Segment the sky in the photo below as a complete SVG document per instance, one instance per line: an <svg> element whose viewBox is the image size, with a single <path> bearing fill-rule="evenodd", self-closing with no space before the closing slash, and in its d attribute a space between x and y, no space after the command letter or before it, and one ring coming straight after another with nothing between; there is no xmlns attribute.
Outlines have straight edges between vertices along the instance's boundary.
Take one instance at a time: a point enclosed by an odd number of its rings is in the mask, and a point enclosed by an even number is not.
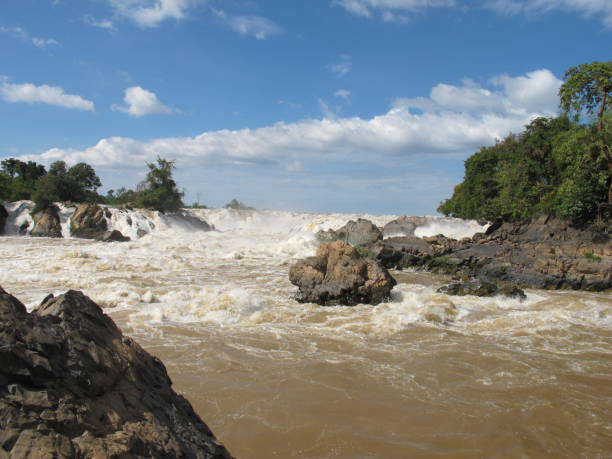
<svg viewBox="0 0 612 459"><path fill-rule="evenodd" d="M612 0L2 0L0 7L0 158L15 157L48 165L60 159L71 165L83 161L93 166L103 182L102 192L122 187L135 188L157 156L176 161L174 177L185 194L184 202L220 207L234 198L257 208L321 212L432 215L463 177L465 158L511 133L518 133L533 117L558 115L558 91L567 68L583 63L610 60L612 37Z"/></svg>

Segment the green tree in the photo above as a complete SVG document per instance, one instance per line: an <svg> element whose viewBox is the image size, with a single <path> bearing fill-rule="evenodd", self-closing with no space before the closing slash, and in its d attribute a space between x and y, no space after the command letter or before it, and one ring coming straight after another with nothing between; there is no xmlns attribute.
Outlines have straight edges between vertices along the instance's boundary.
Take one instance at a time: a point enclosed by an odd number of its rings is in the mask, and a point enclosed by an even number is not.
<svg viewBox="0 0 612 459"><path fill-rule="evenodd" d="M171 160L167 160L158 156L155 163L147 163L149 170L145 180L139 184L137 194L136 201L137 205L141 207L154 209L162 212L171 211L176 211L184 206L182 199L184 193L178 190L177 185L172 176L173 171L175 168L175 162Z"/></svg>
<svg viewBox="0 0 612 459"><path fill-rule="evenodd" d="M65 161L56 161L50 165L48 174L54 183L58 193L59 199L63 201L84 202L88 202L97 201L98 196L96 191L102 184L93 167L83 162L78 163L68 169Z"/></svg>
<svg viewBox="0 0 612 459"><path fill-rule="evenodd" d="M32 161L24 162L14 158L8 158L1 161L1 172L5 175L5 179L9 178L8 186L9 190L6 200L13 201L27 199L31 199L35 186L37 180L46 174L45 167Z"/></svg>
<svg viewBox="0 0 612 459"><path fill-rule="evenodd" d="M597 110L598 128L598 136L601 147L601 152L606 159L609 174L608 203L612 205L612 157L604 133L604 115L610 103L610 95L612 91L612 61L604 62L595 62L588 64L582 64L571 68L566 71L563 83L559 91L561 109L566 113L572 113L576 122L579 118L581 113L585 112L591 115Z"/></svg>

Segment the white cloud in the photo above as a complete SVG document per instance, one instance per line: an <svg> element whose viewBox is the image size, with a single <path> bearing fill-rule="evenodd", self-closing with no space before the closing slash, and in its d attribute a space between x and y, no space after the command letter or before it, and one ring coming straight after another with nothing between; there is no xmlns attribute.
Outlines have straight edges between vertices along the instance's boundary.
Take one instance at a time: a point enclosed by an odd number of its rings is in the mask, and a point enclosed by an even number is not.
<svg viewBox="0 0 612 459"><path fill-rule="evenodd" d="M253 15L243 16L234 16L229 14L223 10L212 8L211 11L226 24L235 31L243 35L252 36L260 40L266 39L272 36L278 35L284 32L282 28L270 19L260 16Z"/></svg>
<svg viewBox="0 0 612 459"><path fill-rule="evenodd" d="M340 56L340 61L336 63L329 66L330 70L339 78L344 77L348 73L349 73L352 67L351 56L345 55Z"/></svg>
<svg viewBox="0 0 612 459"><path fill-rule="evenodd" d="M348 90L344 89L340 89L334 92L334 94L335 97L343 98L347 103L350 103L350 96L351 92Z"/></svg>
<svg viewBox="0 0 612 459"><path fill-rule="evenodd" d="M165 20L170 19L180 20L184 18L188 9L202 2L202 0L108 0L112 6L119 15L129 19L142 28L155 27Z"/></svg>
<svg viewBox="0 0 612 459"><path fill-rule="evenodd" d="M384 21L394 21L398 20L403 21L407 20L406 15L397 13L409 13L421 11L427 8L453 6L455 5L455 0L335 0L334 2L354 14L366 17L371 17L374 11L379 11Z"/></svg>
<svg viewBox="0 0 612 459"><path fill-rule="evenodd" d="M173 112L172 109L162 104L154 93L138 86L134 86L126 89L125 92L124 100L128 107L122 107L113 105L112 108L129 114L135 117L139 117L151 114L169 114Z"/></svg>
<svg viewBox="0 0 612 459"><path fill-rule="evenodd" d="M560 82L549 70L539 70L519 77L500 76L493 80L496 90L486 90L470 80L465 80L462 86L441 84L433 88L429 98L398 99L386 113L366 120L358 117L340 118L308 119L293 123L281 123L257 129L225 130L206 132L194 137L164 138L144 142L128 138L115 137L100 140L95 146L82 150L51 149L37 158L43 162L61 159L71 162L85 161L95 166L142 166L143 162L154 160L157 155L179 159L184 163L240 165L257 164L276 165L284 170L297 169L297 163L302 167L328 161L338 161L344 164L359 162L382 164L402 162L411 157L423 155L457 155L465 157L483 145L491 144L511 132L520 132L533 117L555 114L558 101L556 96ZM460 102L467 95L469 102ZM414 113L413 108L418 108L421 113Z"/></svg>
<svg viewBox="0 0 612 459"><path fill-rule="evenodd" d="M51 45L59 45L59 42L52 38L48 39L38 38L34 37L33 39L32 37L32 42L36 47L41 48L41 49Z"/></svg>
<svg viewBox="0 0 612 459"><path fill-rule="evenodd" d="M0 95L4 101L9 102L43 103L77 110L94 111L94 102L83 99L81 96L76 95L66 94L62 88L54 86L43 85L39 86L30 83L22 84L13 84L8 82L8 78L4 77L0 77Z"/></svg>
<svg viewBox="0 0 612 459"><path fill-rule="evenodd" d="M58 41L52 38L47 38L31 37L28 32L24 29L20 27L0 27L0 32L7 34L20 39L28 43L32 44L38 48L42 49L47 47L53 45L59 46L61 44Z"/></svg>
<svg viewBox="0 0 612 459"><path fill-rule="evenodd" d="M588 17L600 17L607 28L612 28L612 1L608 0L492 0L484 3L485 7L500 13L512 15L519 14L542 14L557 10L569 12L574 12L582 14Z"/></svg>
<svg viewBox="0 0 612 459"><path fill-rule="evenodd" d="M107 19L101 20L96 20L93 16L86 15L83 19L84 23L90 26L106 30L111 31L115 29L113 22Z"/></svg>

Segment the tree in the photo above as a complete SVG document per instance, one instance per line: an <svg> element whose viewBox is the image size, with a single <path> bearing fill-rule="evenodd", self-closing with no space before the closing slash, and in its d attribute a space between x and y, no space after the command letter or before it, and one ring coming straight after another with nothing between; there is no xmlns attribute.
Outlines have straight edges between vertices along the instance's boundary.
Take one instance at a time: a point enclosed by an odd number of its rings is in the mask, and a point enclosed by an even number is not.
<svg viewBox="0 0 612 459"><path fill-rule="evenodd" d="M612 91L612 61L604 62L594 62L587 64L582 64L571 68L566 71L563 83L559 90L560 106L565 113L572 113L576 122L583 111L591 115L597 110L598 128L598 135L601 147L601 151L607 162L609 174L608 204L612 204L612 157L604 135L604 116L607 106L611 105L610 98Z"/></svg>
<svg viewBox="0 0 612 459"><path fill-rule="evenodd" d="M179 191L176 183L172 177L172 173L175 168L175 162L171 160L167 160L158 156L156 163L147 163L149 170L145 180L139 184L137 196L137 205L141 207L149 208L163 212L170 211L176 211L184 206L182 199L184 193Z"/></svg>
<svg viewBox="0 0 612 459"><path fill-rule="evenodd" d="M78 163L68 169L65 161L56 161L50 165L48 174L52 179L58 193L59 199L63 201L84 202L96 201L97 196L96 190L101 186L101 182L93 167L83 162Z"/></svg>

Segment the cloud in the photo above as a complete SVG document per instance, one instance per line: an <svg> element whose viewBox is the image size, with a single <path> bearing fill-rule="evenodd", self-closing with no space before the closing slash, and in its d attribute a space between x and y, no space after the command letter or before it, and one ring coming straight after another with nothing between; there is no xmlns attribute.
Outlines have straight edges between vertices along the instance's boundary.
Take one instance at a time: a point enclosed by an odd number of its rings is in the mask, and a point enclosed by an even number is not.
<svg viewBox="0 0 612 459"><path fill-rule="evenodd" d="M227 13L226 11L212 8L212 12L226 24L235 31L243 35L251 36L260 40L264 40L270 37L283 33L283 29L270 19L261 16L253 15L240 15L234 16Z"/></svg>
<svg viewBox="0 0 612 459"><path fill-rule="evenodd" d="M15 84L9 83L7 77L0 77L0 95L4 101L13 103L17 102L36 103L43 103L73 109L89 111L94 111L94 103L84 99L77 95L66 94L62 88L54 86L43 85L39 86L30 83L22 84Z"/></svg>
<svg viewBox="0 0 612 459"><path fill-rule="evenodd" d="M172 19L179 20L184 18L187 10L202 2L202 0L108 0L112 8L113 7L117 14L130 20L140 27L145 28L156 27L162 22L168 19Z"/></svg>
<svg viewBox="0 0 612 459"><path fill-rule="evenodd" d="M154 93L138 86L133 86L125 90L124 100L128 107L122 107L114 105L112 107L113 109L127 113L135 117L139 117L151 114L171 114L174 110L162 104L161 104Z"/></svg>
<svg viewBox="0 0 612 459"><path fill-rule="evenodd" d="M345 77L344 76L351 71L352 64L350 56L346 55L340 56L340 61L334 64L329 65L330 70L339 78Z"/></svg>
<svg viewBox="0 0 612 459"><path fill-rule="evenodd" d="M343 98L347 103L350 103L350 96L351 92L348 90L344 89L340 89L334 92L334 94L335 97Z"/></svg>
<svg viewBox="0 0 612 459"><path fill-rule="evenodd" d="M384 21L403 21L407 20L407 16L400 13L412 13L421 11L427 8L435 8L451 6L455 6L455 0L335 0L334 3L341 6L351 13L357 15L365 17L372 17L374 11L379 11Z"/></svg>
<svg viewBox="0 0 612 459"><path fill-rule="evenodd" d="M52 45L59 46L60 44L58 41L52 38L47 38L31 37L27 31L20 27L0 27L0 32L7 34L20 39L35 46L40 49L43 49L47 47Z"/></svg>
<svg viewBox="0 0 612 459"><path fill-rule="evenodd" d="M105 20L97 20L89 15L83 17L83 22L88 25L93 27L100 28L106 30L111 31L115 29L113 22L107 19Z"/></svg>
<svg viewBox="0 0 612 459"><path fill-rule="evenodd" d="M295 169L297 164L306 169L328 162L335 162L346 165L351 163L386 164L404 163L410 158L444 156L465 157L483 145L491 144L511 132L520 132L527 123L536 116L550 116L557 112L557 91L561 83L549 70L538 70L522 76L512 77L503 75L491 80L492 89L482 88L471 80L465 80L460 87L442 83L431 89L430 96L414 99L397 99L386 113L367 119L357 117L341 118L308 119L293 123L280 123L256 129L224 130L206 132L193 137L163 138L146 141L120 137L107 138L86 149L52 149L35 158L42 162L62 159L71 162L85 161L95 166L140 166L146 161L154 160L157 155L179 159L184 163L203 165L226 165L230 167L254 165L264 165L288 170ZM461 102L466 96L469 102Z"/></svg>
<svg viewBox="0 0 612 459"><path fill-rule="evenodd" d="M512 15L521 14L533 15L534 14L543 14L554 11L560 11L580 13L587 17L600 17L605 27L612 28L612 2L609 0L493 0L484 3L486 8L502 14Z"/></svg>

